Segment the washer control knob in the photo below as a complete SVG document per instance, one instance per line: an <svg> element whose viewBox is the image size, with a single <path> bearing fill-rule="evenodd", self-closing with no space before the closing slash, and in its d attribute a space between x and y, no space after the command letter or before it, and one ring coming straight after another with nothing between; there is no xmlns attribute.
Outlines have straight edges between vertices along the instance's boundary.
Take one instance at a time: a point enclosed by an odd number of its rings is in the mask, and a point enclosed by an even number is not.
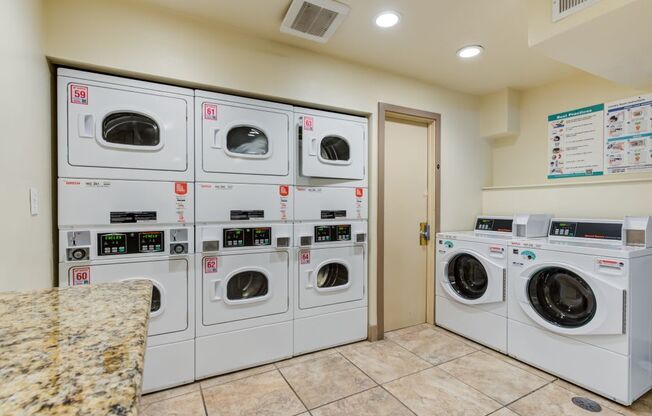
<svg viewBox="0 0 652 416"><path fill-rule="evenodd" d="M85 251L81 249L77 249L73 251L72 256L75 260L80 260L84 258L85 256Z"/></svg>
<svg viewBox="0 0 652 416"><path fill-rule="evenodd" d="M174 246L173 244L172 250L174 254L182 254L186 252L186 246L183 244L175 244Z"/></svg>

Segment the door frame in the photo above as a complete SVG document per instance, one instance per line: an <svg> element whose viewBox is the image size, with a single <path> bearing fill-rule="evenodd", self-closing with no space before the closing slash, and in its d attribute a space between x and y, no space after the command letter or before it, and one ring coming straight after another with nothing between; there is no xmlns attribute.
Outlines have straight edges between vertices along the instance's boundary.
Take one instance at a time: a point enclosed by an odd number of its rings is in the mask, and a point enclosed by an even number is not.
<svg viewBox="0 0 652 416"><path fill-rule="evenodd" d="M384 336L384 287L385 231L384 227L385 217L385 148L386 144L385 125L388 116L409 121L415 121L427 124L428 130L428 221L431 225L430 240L427 252L426 321L434 325L435 278L435 241L434 237L440 228L441 150L441 115L437 113L404 107L382 102L378 102L378 154L377 235L377 271L376 275L377 315L377 324L375 330L369 335L372 341L382 340Z"/></svg>

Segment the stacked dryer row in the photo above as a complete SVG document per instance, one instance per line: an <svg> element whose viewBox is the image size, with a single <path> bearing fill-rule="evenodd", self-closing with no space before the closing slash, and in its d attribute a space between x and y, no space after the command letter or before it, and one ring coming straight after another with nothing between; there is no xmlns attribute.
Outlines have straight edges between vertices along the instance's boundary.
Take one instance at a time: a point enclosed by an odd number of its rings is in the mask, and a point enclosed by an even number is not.
<svg viewBox="0 0 652 416"><path fill-rule="evenodd" d="M193 91L185 89L64 69L58 70L58 177L59 286L70 286L148 278L153 284L152 301L144 373L143 390L147 392L194 381L194 184L194 152Z"/></svg>

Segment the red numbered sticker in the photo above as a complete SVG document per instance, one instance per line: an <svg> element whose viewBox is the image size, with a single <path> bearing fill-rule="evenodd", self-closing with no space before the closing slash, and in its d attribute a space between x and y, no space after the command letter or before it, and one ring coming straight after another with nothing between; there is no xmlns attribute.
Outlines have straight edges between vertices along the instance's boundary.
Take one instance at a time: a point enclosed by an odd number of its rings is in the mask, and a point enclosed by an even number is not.
<svg viewBox="0 0 652 416"><path fill-rule="evenodd" d="M306 264L310 264L311 259L310 258L310 251L308 250L304 250L300 251L300 264L304 265Z"/></svg>
<svg viewBox="0 0 652 416"><path fill-rule="evenodd" d="M279 187L279 194L284 197L289 195L289 186L287 185L282 185L280 186Z"/></svg>
<svg viewBox="0 0 652 416"><path fill-rule="evenodd" d="M360 198L364 196L364 189L362 188L357 188L356 187L355 192L356 197Z"/></svg>
<svg viewBox="0 0 652 416"><path fill-rule="evenodd" d="M176 182L175 185L175 193L178 195L186 195L188 191L188 184L185 182Z"/></svg>
<svg viewBox="0 0 652 416"><path fill-rule="evenodd" d="M208 103L204 103L203 106L203 116L205 120L211 120L216 121L217 119L217 115L218 109L217 105Z"/></svg>
<svg viewBox="0 0 652 416"><path fill-rule="evenodd" d="M70 103L77 104L88 105L88 87L80 85L71 84L70 89Z"/></svg>
<svg viewBox="0 0 652 416"><path fill-rule="evenodd" d="M91 283L90 278L90 267L78 267L72 269L72 286L83 285L87 285Z"/></svg>
<svg viewBox="0 0 652 416"><path fill-rule="evenodd" d="M217 273L218 267L218 261L217 257L205 257L203 261L204 273L207 274L213 273Z"/></svg>
<svg viewBox="0 0 652 416"><path fill-rule="evenodd" d="M306 131L313 131L314 125L314 119L311 117L304 117L303 120L303 129Z"/></svg>

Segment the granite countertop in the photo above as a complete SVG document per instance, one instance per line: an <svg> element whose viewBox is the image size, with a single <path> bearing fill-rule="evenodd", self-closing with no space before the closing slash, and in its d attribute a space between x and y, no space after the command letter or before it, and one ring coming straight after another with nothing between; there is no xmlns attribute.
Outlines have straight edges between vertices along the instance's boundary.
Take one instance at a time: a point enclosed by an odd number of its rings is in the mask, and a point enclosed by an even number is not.
<svg viewBox="0 0 652 416"><path fill-rule="evenodd" d="M89 286L50 289L19 293L15 292L0 293L0 415L137 415L139 403L151 298L151 282L142 280L119 283L94 284Z"/></svg>

